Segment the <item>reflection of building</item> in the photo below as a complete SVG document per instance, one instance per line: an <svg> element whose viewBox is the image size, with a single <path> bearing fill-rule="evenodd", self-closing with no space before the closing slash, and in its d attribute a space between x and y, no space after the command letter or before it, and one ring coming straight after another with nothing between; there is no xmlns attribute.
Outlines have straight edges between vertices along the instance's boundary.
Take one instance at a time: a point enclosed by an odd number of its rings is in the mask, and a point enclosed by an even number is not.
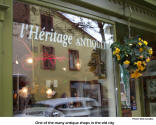
<svg viewBox="0 0 156 125"><path fill-rule="evenodd" d="M109 71L108 67L112 67L110 63L106 68L106 64L112 56L106 57L106 48L105 44L98 41L92 36L86 32L81 28L72 22L66 17L61 14L61 13L40 7L26 4L24 9L30 8L29 13L25 21L33 25L22 24L18 22L22 22L19 17L14 16L14 32L13 36L14 54L14 62L19 61L19 64L14 63L14 73L25 74L30 83L31 91L35 96L35 100L42 100L47 99L46 92L47 88L50 88L57 93L50 98L59 98L66 94L67 97L74 96L89 97L97 100L100 104L106 108L108 108L108 87L104 84L110 81L111 76L106 76L106 69L107 67L108 74L113 71L110 69ZM43 28L46 35L42 38L41 33ZM31 58L34 60L30 62L26 60ZM103 28L104 33L104 26L98 28ZM31 26L33 26L33 31L32 31ZM30 36L30 32L33 32L31 35ZM104 38L103 34L100 35ZM35 35L37 31L38 35ZM91 29L94 30L94 27ZM53 32L50 30L53 29ZM17 7L19 7L19 3ZM36 29L39 28L39 30Z"/></svg>
<svg viewBox="0 0 156 125"><path fill-rule="evenodd" d="M108 58L111 54L110 50L106 50L106 78L99 76L100 72L94 72L99 70L94 70L100 68L93 65L98 64L100 62L91 59L93 56L86 54L92 50L92 48L86 48L79 50L79 47L75 48L72 46L63 49L62 44L58 45L44 42L42 41L28 40L26 36L23 39L19 38L20 32L12 32L12 16L13 18L12 9L13 7L15 12L13 31L20 31L19 23L32 24L43 28L44 25L40 24L40 12L42 16L43 24L47 24L46 30L49 30L52 25L53 20L47 17L47 15L53 16L57 11L50 13L51 9L54 9L74 14L83 16L97 20L101 20L108 23L112 26L110 29L115 34L109 36L115 36L115 39L122 42L124 37L141 35L146 40L150 41L149 44L155 51L156 27L155 2L151 0L136 1L136 0L127 1L121 0L100 0L96 1L82 0L78 1L54 0L39 1L33 0L21 0L28 4L28 2L30 6L18 4L16 0L17 5L20 9L13 5L11 0L0 1L0 35L1 33L0 42L0 88L0 116L12 116L13 101L12 100L12 75L13 73L17 83L14 84L14 90L18 89L15 86L18 85L18 77L26 76L25 81L29 81L29 85L35 85L36 89L31 92L37 92L38 94L42 91L44 93L46 88L52 83L54 88L57 92L53 98L57 98L62 92L65 87L65 91L70 90L69 84L69 77L72 76L75 83L72 83L73 88L79 84L79 88L84 88L90 84L97 83L96 79L101 78L97 81L104 84L100 84L100 85L104 94L104 99L101 99L103 104L109 105L110 116L155 116L155 108L156 100L154 94L154 88L150 90L150 85L151 81L155 83L155 61L151 62L148 69L142 78L133 81L135 86L129 86L137 93L132 93L131 98L134 94L136 104L130 105L133 109L136 106L135 110L128 108L130 109L122 109L120 94L120 81L119 75L120 69L115 65L115 71L112 71L112 59ZM55 68L52 70L44 70L43 61L40 59L47 59L46 54L44 58L43 57L42 45L44 46L44 50L46 50L50 53L55 52L59 57L62 56L61 51L63 51L65 56L69 55L68 49L73 50L71 55L75 55L76 58L79 57L80 64L77 66L81 66L79 71L69 71L69 63L56 61L55 67L45 60L45 68ZM60 76L54 78L52 73L57 72L65 76L61 79L68 79L68 81L64 81L65 84L61 83ZM81 59L82 55L86 56L89 61L88 61L91 66L85 65ZM59 24L55 26L58 32L64 34L60 28L64 24L69 22L64 21L63 24ZM84 65L93 78L85 78ZM77 83L77 74L83 76L78 82L87 80L86 81L85 85ZM74 28L69 28L65 33L74 35L76 29ZM71 69L76 69L73 63L71 63ZM40 100L46 97L38 97L35 98ZM105 36L110 30L106 28ZM31 62L32 55L34 60L35 64ZM78 34L82 35L83 33L77 30ZM13 56L13 55L16 51L19 55ZM87 89L84 93L86 95L89 93ZM76 59L71 57L71 60L75 61ZM68 91L67 96L72 94ZM24 49L27 45L29 49ZM155 55L151 58L155 60ZM67 66L62 69L61 71L62 66ZM84 36L89 37L86 33ZM80 26L84 26L82 22ZM12 41L14 41L13 47L12 45ZM26 56L22 55L26 52ZM37 56L41 54L41 58ZM29 62L25 61L29 58ZM33 49L34 55L31 52ZM73 72L69 75L68 72ZM60 89L61 84L63 89ZM34 47L32 49L32 42ZM42 87L37 85L44 85ZM125 112L128 114L121 114ZM95 37L97 34L93 34ZM79 54L76 54L78 50ZM109 98L109 104L107 98ZM12 68L14 72L12 73ZM91 90L93 90L90 85ZM14 52L12 52L13 48Z"/></svg>

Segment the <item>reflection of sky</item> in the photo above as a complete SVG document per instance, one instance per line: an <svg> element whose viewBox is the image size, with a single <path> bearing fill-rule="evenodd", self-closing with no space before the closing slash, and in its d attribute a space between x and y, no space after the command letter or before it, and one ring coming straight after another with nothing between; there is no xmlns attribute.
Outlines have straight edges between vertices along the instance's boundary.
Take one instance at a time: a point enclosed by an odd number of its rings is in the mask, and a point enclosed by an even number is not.
<svg viewBox="0 0 156 125"><path fill-rule="evenodd" d="M102 42L102 37L100 33L100 27L99 29L97 21L92 20L87 18L76 16L71 14L63 13L61 11L61 15L62 14L72 22L76 24L77 24L79 23L79 27L82 29L97 40L98 41ZM109 33L105 33L105 37L106 43L112 44L111 43L113 42L112 37L112 36L114 36ZM104 31L106 31L107 27L111 25L109 24L105 24L104 27Z"/></svg>

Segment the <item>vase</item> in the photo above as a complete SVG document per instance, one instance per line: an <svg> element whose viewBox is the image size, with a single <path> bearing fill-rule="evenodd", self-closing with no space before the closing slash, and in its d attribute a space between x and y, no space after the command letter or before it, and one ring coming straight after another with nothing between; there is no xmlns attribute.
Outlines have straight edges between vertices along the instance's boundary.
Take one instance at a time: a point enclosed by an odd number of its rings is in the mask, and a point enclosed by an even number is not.
<svg viewBox="0 0 156 125"><path fill-rule="evenodd" d="M127 69L129 66L129 64L123 64L123 67Z"/></svg>

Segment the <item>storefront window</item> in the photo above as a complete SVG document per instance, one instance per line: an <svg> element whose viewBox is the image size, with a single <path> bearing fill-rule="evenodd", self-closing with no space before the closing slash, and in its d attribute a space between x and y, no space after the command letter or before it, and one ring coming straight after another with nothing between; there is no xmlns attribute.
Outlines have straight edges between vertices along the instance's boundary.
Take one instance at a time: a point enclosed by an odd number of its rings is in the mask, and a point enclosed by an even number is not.
<svg viewBox="0 0 156 125"><path fill-rule="evenodd" d="M43 46L43 60L42 58L43 62L44 69L55 69L55 61L54 48L52 47L47 46Z"/></svg>
<svg viewBox="0 0 156 125"><path fill-rule="evenodd" d="M43 14L39 16L41 16L41 27L42 29L45 28L45 31L51 31L52 28L53 30L53 17L52 16L44 15Z"/></svg>
<svg viewBox="0 0 156 125"><path fill-rule="evenodd" d="M43 116L47 117L78 116L101 116L116 116L115 85L112 56L110 46L114 42L113 25L107 23L86 18L58 11L50 8L18 2L14 2L13 43L13 108L15 116Z"/></svg>
<svg viewBox="0 0 156 125"><path fill-rule="evenodd" d="M79 56L79 52L76 50L69 50L69 69L72 70L79 70L80 68Z"/></svg>

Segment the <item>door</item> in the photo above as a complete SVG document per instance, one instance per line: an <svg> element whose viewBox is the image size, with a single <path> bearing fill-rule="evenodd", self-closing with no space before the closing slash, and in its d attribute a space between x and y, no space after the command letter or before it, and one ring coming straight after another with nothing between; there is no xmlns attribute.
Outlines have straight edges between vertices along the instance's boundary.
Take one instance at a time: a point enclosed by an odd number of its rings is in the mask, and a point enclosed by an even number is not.
<svg viewBox="0 0 156 125"><path fill-rule="evenodd" d="M143 81L144 97L145 102L143 103L145 103L144 106L145 112L145 116L150 117L156 117L156 76L147 76L149 77L144 77Z"/></svg>

